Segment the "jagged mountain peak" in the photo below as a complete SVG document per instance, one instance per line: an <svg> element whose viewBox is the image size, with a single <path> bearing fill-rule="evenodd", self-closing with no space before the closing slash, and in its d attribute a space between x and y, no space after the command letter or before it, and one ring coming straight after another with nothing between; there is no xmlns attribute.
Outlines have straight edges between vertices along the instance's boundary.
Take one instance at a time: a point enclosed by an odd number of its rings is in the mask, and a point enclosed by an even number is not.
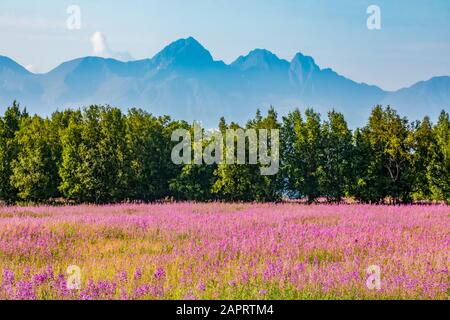
<svg viewBox="0 0 450 320"><path fill-rule="evenodd" d="M315 61L311 56L305 55L300 52L296 54L291 62L291 65L300 65L303 69L310 70L320 70L319 66L315 63Z"/></svg>
<svg viewBox="0 0 450 320"><path fill-rule="evenodd" d="M264 49L254 49L245 56L241 56L237 59L230 65L241 70L258 69L268 70L281 68L288 67L289 63L285 60L281 59L276 55L268 50Z"/></svg>
<svg viewBox="0 0 450 320"><path fill-rule="evenodd" d="M289 74L291 82L297 85L302 86L312 78L315 73L320 71L320 69L312 57L304 55L299 52L295 56L291 62L290 67Z"/></svg>
<svg viewBox="0 0 450 320"><path fill-rule="evenodd" d="M164 49L154 56L152 60L158 68L166 68L170 66L181 67L195 67L197 68L211 64L214 62L213 58L209 51L194 38L192 37L188 37L173 42L164 48Z"/></svg>

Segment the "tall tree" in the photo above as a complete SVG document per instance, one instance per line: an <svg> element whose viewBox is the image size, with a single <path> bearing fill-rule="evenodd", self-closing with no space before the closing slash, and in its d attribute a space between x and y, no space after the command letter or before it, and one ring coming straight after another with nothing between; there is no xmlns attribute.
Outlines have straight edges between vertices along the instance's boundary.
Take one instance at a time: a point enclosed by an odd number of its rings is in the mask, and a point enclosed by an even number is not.
<svg viewBox="0 0 450 320"><path fill-rule="evenodd" d="M433 129L433 133L435 142L431 147L431 160L427 168L430 185L433 200L442 200L450 204L450 128L449 113L442 111L436 124Z"/></svg>
<svg viewBox="0 0 450 320"><path fill-rule="evenodd" d="M291 198L298 198L302 196L300 191L303 187L304 179L303 175L304 169L304 162L300 155L299 145L297 140L303 126L303 120L300 111L296 109L283 118L283 124L281 134L281 167L283 179L283 188L287 196Z"/></svg>
<svg viewBox="0 0 450 320"><path fill-rule="evenodd" d="M131 199L149 201L160 199L169 195L169 181L173 178L174 170L173 166L170 162L170 151L171 141L169 132L166 129L170 122L170 118L165 117L161 118L157 118L141 110L135 109L131 109L128 114L126 121L127 164L129 168L128 191L128 197Z"/></svg>
<svg viewBox="0 0 450 320"><path fill-rule="evenodd" d="M12 106L7 108L2 118L0 118L0 199L8 203L14 202L17 198L17 190L11 182L12 170L12 161L17 158L18 150L17 141L15 138L16 133L19 131L21 120L28 118L28 114L25 109L22 111L18 103L14 101Z"/></svg>
<svg viewBox="0 0 450 320"><path fill-rule="evenodd" d="M429 165L431 161L432 149L436 142L433 132L433 128L429 117L425 117L422 121L415 122L411 131L411 141L413 146L412 161L412 165L414 172L412 190L412 198L415 200L427 200L431 199L430 183L427 174Z"/></svg>
<svg viewBox="0 0 450 320"><path fill-rule="evenodd" d="M80 113L71 115L68 121L67 127L61 131L61 136L60 136L62 148L61 155L61 163L59 167L59 173L61 180L61 182L58 188L65 198L81 202L91 197L86 194L86 190L83 189L82 178L82 165L83 161L81 151L84 149L82 145L83 141L82 133L83 129L83 115Z"/></svg>
<svg viewBox="0 0 450 320"><path fill-rule="evenodd" d="M255 183L254 190L257 201L275 201L280 199L282 195L281 189L282 183L282 175L280 171L280 151L281 147L280 138L281 125L278 121L278 115L272 106L268 111L266 116L262 117L258 111L255 118L247 123L247 129L254 129L258 134L258 167L252 166L252 170L256 170L254 183ZM270 174L262 174L261 167L272 167ZM272 161L270 165L264 164L262 157L271 158L271 161L276 160L276 165ZM276 137L271 135L272 133L276 130L278 136L277 141L271 140ZM264 153L263 149L267 150L267 156L260 153ZM267 147L261 148L263 143ZM267 135L263 135L264 131Z"/></svg>
<svg viewBox="0 0 450 320"><path fill-rule="evenodd" d="M18 149L17 159L12 161L12 170L11 183L18 191L18 196L23 200L37 202L42 202L57 196L58 192L57 187L59 183L59 179L57 166L58 162L58 137L53 135L51 131L51 122L47 119L43 119L38 116L22 120L19 131L16 134Z"/></svg>
<svg viewBox="0 0 450 320"><path fill-rule="evenodd" d="M348 190L348 186L350 182L351 173L352 147L352 134L348 127L343 115L335 111L331 111L328 115L328 120L322 125L322 143L323 153L320 159L320 165L318 169L318 173L320 186L320 192L322 196L326 196L329 201L335 201L340 202Z"/></svg>
<svg viewBox="0 0 450 320"><path fill-rule="evenodd" d="M369 166L368 175L365 180L365 184L369 186L373 191L373 200L379 201L383 201L386 196L391 197L393 202L409 201L411 188L410 152L411 146L408 142L409 129L407 120L399 116L394 109L388 106L385 110L380 106L376 106L373 110L368 124L363 130L363 137L371 147L372 151L372 160Z"/></svg>
<svg viewBox="0 0 450 320"><path fill-rule="evenodd" d="M249 140L245 139L245 145L246 163L239 164L237 151L238 145L237 137L234 141L234 164L224 163L218 166L216 172L217 179L214 184L213 188L213 192L223 199L230 201L277 201L281 196L281 174L277 172L266 175L262 174L261 168L266 166L262 158L261 151L256 157L256 152L250 144ZM258 110L254 119L250 120L245 127L246 130L253 130L258 141L253 145L257 150L261 150L261 143L265 143L267 137L267 157L276 159L279 151L279 146L276 141L272 141L272 130L279 130L280 128L275 110L271 107L266 117L262 117L260 111ZM232 122L227 128L223 121L219 126L222 130L226 129L237 130L244 129ZM225 158L229 150L229 141L224 134L225 143L227 150L224 151ZM255 155L256 163L250 163L251 154ZM261 129L266 130L267 136L263 138ZM277 159L279 162L279 154Z"/></svg>
<svg viewBox="0 0 450 320"><path fill-rule="evenodd" d="M81 120L76 117L71 119L67 128L62 135L62 163L59 171L62 181L59 189L67 198L82 202L101 203L119 201L125 199L124 191L127 185L126 156L125 125L124 117L120 110L115 108L98 106L92 106L85 109Z"/></svg>
<svg viewBox="0 0 450 320"><path fill-rule="evenodd" d="M237 137L234 142L235 146L234 148L235 152L231 155L234 159L234 163L220 163L215 171L216 178L212 190L213 194L217 195L221 199L228 201L253 201L257 198L254 192L254 178L258 169L255 165L251 165L247 163L239 164L237 162ZM228 127L222 123L220 128L225 129L223 136L225 146L224 149L224 158L226 161L227 153L230 153L230 144L226 145L227 140L226 137L228 130L242 130L244 129L237 124L232 122ZM248 141L246 141L245 146L246 161L248 161L249 150L248 147Z"/></svg>
<svg viewBox="0 0 450 320"><path fill-rule="evenodd" d="M323 153L323 142L320 115L311 109L307 109L305 113L306 118L304 121L298 109L284 118L283 131L283 153L283 170L288 193L292 196L299 198L306 197L308 203L312 203L320 196L319 181L319 170Z"/></svg>
<svg viewBox="0 0 450 320"><path fill-rule="evenodd" d="M376 163L373 159L373 151L368 141L363 136L361 129L356 129L353 136L353 143L351 161L351 170L349 186L349 195L354 197L358 201L366 203L371 202L376 202L384 196L380 194L382 188L378 186L376 173L378 172Z"/></svg>

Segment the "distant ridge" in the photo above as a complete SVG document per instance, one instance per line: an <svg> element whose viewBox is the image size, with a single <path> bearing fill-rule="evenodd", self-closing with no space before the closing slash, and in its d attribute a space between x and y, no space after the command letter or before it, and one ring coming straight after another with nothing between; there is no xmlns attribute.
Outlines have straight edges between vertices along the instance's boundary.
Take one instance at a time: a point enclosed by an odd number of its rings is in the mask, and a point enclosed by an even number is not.
<svg viewBox="0 0 450 320"><path fill-rule="evenodd" d="M108 104L124 108L139 107L155 114L167 114L175 118L201 121L207 126L216 126L220 117L242 122L253 115L257 108L265 109L272 105L282 114L295 108L312 107L323 113L333 109L343 112L352 127L361 126L376 103L390 104L409 119L418 119L426 115L436 118L441 109L450 109L450 76L437 77L394 92L387 92L378 87L352 81L328 68L320 68L311 57L298 53L289 61L280 58L266 49L256 49L239 57L231 64L214 60L210 52L195 39L190 37L171 43L150 59L126 62L96 57L85 57L65 62L46 74L33 74L8 57L0 56L0 111L16 99L31 112L47 115L58 109L69 107L80 107L91 104Z"/></svg>

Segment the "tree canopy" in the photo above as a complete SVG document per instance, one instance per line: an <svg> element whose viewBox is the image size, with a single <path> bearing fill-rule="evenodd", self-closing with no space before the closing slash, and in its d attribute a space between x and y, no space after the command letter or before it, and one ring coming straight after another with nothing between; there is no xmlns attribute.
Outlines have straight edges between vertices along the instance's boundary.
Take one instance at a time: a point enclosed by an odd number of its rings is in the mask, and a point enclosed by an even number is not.
<svg viewBox="0 0 450 320"><path fill-rule="evenodd" d="M226 163L199 164L195 162L176 164L171 161L171 152L176 143L170 138L174 129L184 129L193 134L195 126L182 121L176 121L167 116L158 117L139 109L131 109L125 114L120 109L108 106L90 106L83 109L58 111L47 118L29 114L15 102L0 117L0 201L7 203L22 202L44 203L58 199L80 203L110 203L126 201L189 200L200 201L276 201L286 198L304 199L311 204L321 198L331 202L339 202L346 198L365 203L408 203L414 201L450 201L450 116L444 110L434 125L428 117L411 123L397 114L392 107L375 106L366 125L353 131L348 127L343 114L332 110L323 118L314 109L295 110L280 119L273 107L263 116L259 111L243 126L236 123L228 123L222 118L216 131L202 130L204 137L196 147L208 152L213 159L219 157L218 151L236 161L232 164ZM261 154L252 162L239 163L235 150L239 142L234 138L233 154L227 155L225 135L230 130L250 130L267 133L277 129L280 133L280 157L279 170L273 175L261 175L261 167L268 165ZM253 148L264 148L260 139L254 147L244 138L246 156L249 161ZM276 152L274 136L268 135L269 153Z"/></svg>

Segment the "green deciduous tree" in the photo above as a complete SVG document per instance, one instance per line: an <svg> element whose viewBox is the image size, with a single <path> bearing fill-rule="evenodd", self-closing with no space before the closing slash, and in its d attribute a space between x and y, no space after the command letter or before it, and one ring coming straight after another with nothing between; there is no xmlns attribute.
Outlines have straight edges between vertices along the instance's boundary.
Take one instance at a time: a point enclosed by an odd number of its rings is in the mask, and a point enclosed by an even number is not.
<svg viewBox="0 0 450 320"><path fill-rule="evenodd" d="M283 122L282 151L284 180L288 193L294 197L306 197L308 202L312 203L320 196L319 181L318 175L321 162L321 158L323 155L323 142L320 115L311 109L307 109L305 113L305 120L302 119L301 113L297 110L285 116Z"/></svg>
<svg viewBox="0 0 450 320"><path fill-rule="evenodd" d="M166 117L157 118L141 110L135 109L131 109L128 114L126 121L127 164L128 166L128 186L127 190L128 198L138 200L151 201L164 198L170 194L169 189L169 182L177 174L176 169L170 160L172 142L170 133L167 129L169 125L176 126L176 123L170 124L170 118Z"/></svg>
<svg viewBox="0 0 450 320"><path fill-rule="evenodd" d="M378 167L376 162L372 160L373 152L369 143L369 142L364 138L361 129L356 129L353 135L353 148L351 159L351 169L349 187L349 194L361 202L376 202L383 198L382 189L377 183L377 177L376 175Z"/></svg>
<svg viewBox="0 0 450 320"><path fill-rule="evenodd" d="M255 154L251 150L249 141L247 139L245 144L246 156L246 164L237 164L237 152L231 156L235 158L234 164L224 163L219 165L215 173L217 177L213 187L213 192L221 199L229 201L275 201L281 198L281 174L278 172L272 175L265 175L261 174L261 169L264 165L259 152L256 164L249 163L250 153ZM258 151L262 141L259 129L266 129L268 134L267 149L270 157L276 155L269 152L274 152L274 141L271 140L270 130L273 129L279 130L280 128L275 110L271 107L266 117L262 117L258 109L254 119L250 120L246 125L245 129L253 129L258 137L256 145ZM232 122L228 127L222 121L219 127L223 130L229 129L234 130L244 129ZM225 140L224 144L227 148L224 155L230 150ZM237 139L234 140L235 145L234 150L237 151Z"/></svg>
<svg viewBox="0 0 450 320"><path fill-rule="evenodd" d="M436 124L433 129L434 139L435 143L431 145L431 160L427 169L428 174L427 174L429 181L433 200L443 200L450 204L450 127L449 114L443 111L442 111Z"/></svg>
<svg viewBox="0 0 450 320"><path fill-rule="evenodd" d="M368 125L363 130L363 139L371 146L371 161L368 168L368 172L365 178L363 178L363 184L372 190L371 200L378 202L389 196L393 202L409 201L411 189L411 146L408 139L409 133L408 123L406 119L399 116L394 109L388 106L385 110L380 105L373 109Z"/></svg>
<svg viewBox="0 0 450 320"><path fill-rule="evenodd" d="M186 164L183 167L179 175L171 181L170 187L176 199L187 201L185 200L204 201L208 201L216 199L216 195L212 191L214 183L215 185L216 178L213 173L217 168L217 166L211 165L207 165Z"/></svg>
<svg viewBox="0 0 450 320"><path fill-rule="evenodd" d="M13 102L12 106L7 108L2 118L0 118L0 199L8 203L14 202L17 198L17 190L11 182L12 170L12 162L17 158L18 150L17 140L16 140L15 136L18 131L22 120L28 118L28 114L25 110L21 111L19 104Z"/></svg>
<svg viewBox="0 0 450 320"><path fill-rule="evenodd" d="M412 198L415 200L427 200L431 199L430 182L427 175L428 171L428 167L432 159L432 149L436 142L434 137L432 124L428 116L421 121L414 123L411 132L411 140L413 147L413 151L411 159L413 171L414 171L412 185Z"/></svg>
<svg viewBox="0 0 450 320"><path fill-rule="evenodd" d="M102 203L123 200L127 184L126 156L125 121L124 117L120 110L115 108L98 106L92 106L84 110L82 118L75 116L70 119L68 127L62 134L62 163L59 171L62 182L59 189L67 198L82 202Z"/></svg>
<svg viewBox="0 0 450 320"><path fill-rule="evenodd" d="M343 115L340 113L333 111L328 114L328 120L323 124L321 136L322 140L322 146L323 154L319 156L320 164L318 171L320 190L321 195L326 197L330 201L335 201L340 202L348 190L348 186L351 181L351 167L353 146L352 145L352 134L348 127Z"/></svg>
<svg viewBox="0 0 450 320"><path fill-rule="evenodd" d="M18 150L17 158L12 161L12 170L11 183L18 191L18 196L23 200L37 202L41 202L57 196L58 192L59 177L57 164L59 163L58 154L59 138L52 133L51 123L50 120L34 116L35 117L25 119L21 122L19 131L16 134Z"/></svg>

